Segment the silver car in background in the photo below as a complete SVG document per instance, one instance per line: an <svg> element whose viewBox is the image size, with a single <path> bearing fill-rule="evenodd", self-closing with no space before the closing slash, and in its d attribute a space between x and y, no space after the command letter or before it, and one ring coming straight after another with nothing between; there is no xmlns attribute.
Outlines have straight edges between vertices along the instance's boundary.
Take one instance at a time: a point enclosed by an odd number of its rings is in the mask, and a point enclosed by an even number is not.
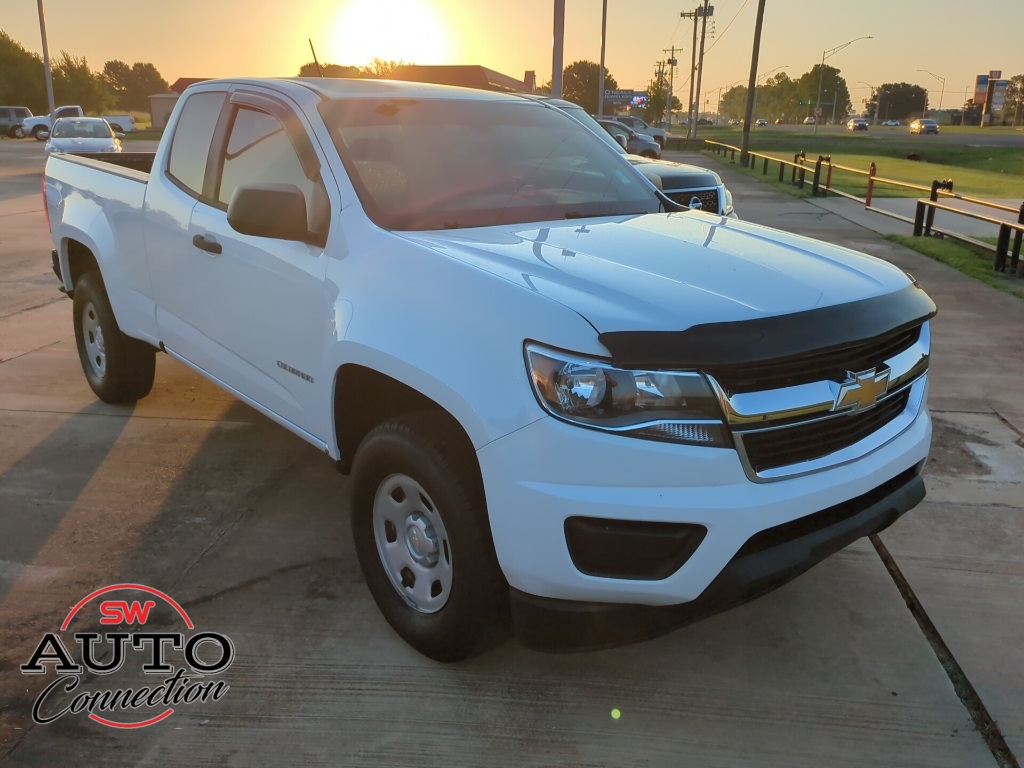
<svg viewBox="0 0 1024 768"><path fill-rule="evenodd" d="M99 118L75 117L76 118L61 118L55 121L44 148L45 155L56 152L77 153L91 153L122 152L120 139L124 135L115 133L105 119Z"/></svg>

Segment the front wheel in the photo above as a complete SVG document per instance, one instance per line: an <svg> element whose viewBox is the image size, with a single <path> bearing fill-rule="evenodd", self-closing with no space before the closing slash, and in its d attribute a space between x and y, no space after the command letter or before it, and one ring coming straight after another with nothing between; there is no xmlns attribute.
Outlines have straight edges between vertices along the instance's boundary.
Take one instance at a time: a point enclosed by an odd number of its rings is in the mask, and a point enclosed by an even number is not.
<svg viewBox="0 0 1024 768"><path fill-rule="evenodd" d="M642 157L653 159L657 159L657 154L652 150L645 150L640 153Z"/></svg>
<svg viewBox="0 0 1024 768"><path fill-rule="evenodd" d="M47 138L40 135L48 130L46 126L36 126L32 132L34 138L38 141L45 141Z"/></svg>
<svg viewBox="0 0 1024 768"><path fill-rule="evenodd" d="M146 343L124 335L117 324L104 284L98 272L92 271L80 277L75 286L73 306L75 335L82 368L91 389L102 400L109 403L132 402L146 396L152 388L155 371L155 349Z"/></svg>
<svg viewBox="0 0 1024 768"><path fill-rule="evenodd" d="M439 662L457 661L479 653L503 638L509 625L508 588L497 561L491 537L484 496L471 447L443 413L419 412L392 419L373 429L360 445L353 463L352 529L355 548L366 582L381 613L396 632L417 651Z"/></svg>

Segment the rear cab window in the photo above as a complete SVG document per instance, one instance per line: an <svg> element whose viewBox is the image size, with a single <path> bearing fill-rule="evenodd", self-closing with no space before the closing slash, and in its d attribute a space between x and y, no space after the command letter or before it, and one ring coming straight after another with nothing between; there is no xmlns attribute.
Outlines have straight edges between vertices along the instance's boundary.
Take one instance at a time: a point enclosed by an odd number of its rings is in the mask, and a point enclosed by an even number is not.
<svg viewBox="0 0 1024 768"><path fill-rule="evenodd" d="M175 184L198 199L203 196L207 165L214 132L227 96L225 91L194 93L187 98L175 127L169 150L167 175Z"/></svg>

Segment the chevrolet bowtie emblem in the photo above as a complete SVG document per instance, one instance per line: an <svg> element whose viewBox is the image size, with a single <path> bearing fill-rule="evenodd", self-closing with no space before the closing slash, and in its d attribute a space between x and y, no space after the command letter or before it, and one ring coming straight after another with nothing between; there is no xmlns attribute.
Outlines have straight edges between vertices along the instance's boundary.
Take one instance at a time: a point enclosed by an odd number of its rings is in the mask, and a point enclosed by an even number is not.
<svg viewBox="0 0 1024 768"><path fill-rule="evenodd" d="M848 372L846 380L841 384L831 411L841 411L848 410L857 411L873 407L879 398L887 392L890 370L887 368L880 372L873 368L862 372Z"/></svg>

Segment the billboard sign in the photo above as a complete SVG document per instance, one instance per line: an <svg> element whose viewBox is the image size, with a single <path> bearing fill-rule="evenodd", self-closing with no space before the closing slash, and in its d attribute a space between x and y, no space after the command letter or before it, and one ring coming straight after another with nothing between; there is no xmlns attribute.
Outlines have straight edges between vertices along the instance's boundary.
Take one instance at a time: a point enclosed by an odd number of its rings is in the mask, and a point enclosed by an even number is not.
<svg viewBox="0 0 1024 768"><path fill-rule="evenodd" d="M622 89L616 90L606 89L604 92L604 101L608 103L625 106L630 105L633 101L634 97L638 95L644 95L631 89Z"/></svg>

